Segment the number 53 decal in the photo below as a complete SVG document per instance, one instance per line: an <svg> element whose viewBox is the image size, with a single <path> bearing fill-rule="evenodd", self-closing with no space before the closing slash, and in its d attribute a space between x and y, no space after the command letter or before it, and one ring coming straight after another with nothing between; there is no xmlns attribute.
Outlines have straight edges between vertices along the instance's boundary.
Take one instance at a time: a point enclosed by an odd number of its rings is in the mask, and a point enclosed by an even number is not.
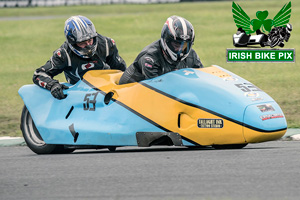
<svg viewBox="0 0 300 200"><path fill-rule="evenodd" d="M250 83L245 83L241 84L235 84L235 86L239 88L244 92L258 91L262 91L261 90L252 84Z"/></svg>
<svg viewBox="0 0 300 200"><path fill-rule="evenodd" d="M83 109L87 111L95 111L96 107L96 98L99 92L95 92L97 93L90 93L86 94L84 98Z"/></svg>

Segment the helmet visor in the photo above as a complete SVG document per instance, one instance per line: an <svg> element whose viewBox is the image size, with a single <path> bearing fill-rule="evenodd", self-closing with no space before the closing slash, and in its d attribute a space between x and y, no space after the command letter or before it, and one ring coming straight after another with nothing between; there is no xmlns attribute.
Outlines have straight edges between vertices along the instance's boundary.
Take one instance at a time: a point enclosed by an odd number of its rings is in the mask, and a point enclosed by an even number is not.
<svg viewBox="0 0 300 200"><path fill-rule="evenodd" d="M169 40L171 41L167 41L167 44L171 51L178 55L185 54L189 52L190 46L191 46L189 41L185 41Z"/></svg>

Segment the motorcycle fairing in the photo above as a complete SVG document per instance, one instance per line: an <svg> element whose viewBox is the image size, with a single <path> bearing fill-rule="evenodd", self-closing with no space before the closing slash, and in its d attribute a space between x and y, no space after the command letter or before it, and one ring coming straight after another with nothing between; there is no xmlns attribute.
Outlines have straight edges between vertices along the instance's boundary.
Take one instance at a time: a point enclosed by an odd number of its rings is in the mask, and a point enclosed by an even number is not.
<svg viewBox="0 0 300 200"><path fill-rule="evenodd" d="M30 85L22 87L19 92L33 119L44 141L49 144L124 146L137 145L136 132L173 132L178 133L182 136L184 145L191 145L236 144L265 141L279 138L286 132L286 123L285 118L281 118L263 121L259 117L261 111L254 105L269 104L276 110L268 114L283 112L274 100L261 90L251 92L261 99L254 100L245 95L246 86L254 86L244 79L218 66L212 66L207 68L197 69L184 69L165 74L159 77L141 82L122 85L117 84L122 72L115 70L90 71L86 73L83 80L66 90L67 98L63 100L57 100L52 97L50 92L35 85ZM204 119L223 120L222 128L199 128L198 119ZM79 135L75 144L74 137L70 130L71 124ZM108 93L113 94L106 104L104 100ZM253 117L249 117L248 112L254 114Z"/></svg>

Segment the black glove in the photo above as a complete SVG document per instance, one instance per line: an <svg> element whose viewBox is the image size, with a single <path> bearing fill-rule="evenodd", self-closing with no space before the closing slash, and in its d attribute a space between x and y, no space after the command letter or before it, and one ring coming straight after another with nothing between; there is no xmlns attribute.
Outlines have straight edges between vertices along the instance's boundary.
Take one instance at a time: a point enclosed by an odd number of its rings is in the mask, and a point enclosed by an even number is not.
<svg viewBox="0 0 300 200"><path fill-rule="evenodd" d="M69 87L62 84L56 83L55 82L51 88L51 92L52 96L60 100L65 98L68 96L63 93L63 89L68 89Z"/></svg>

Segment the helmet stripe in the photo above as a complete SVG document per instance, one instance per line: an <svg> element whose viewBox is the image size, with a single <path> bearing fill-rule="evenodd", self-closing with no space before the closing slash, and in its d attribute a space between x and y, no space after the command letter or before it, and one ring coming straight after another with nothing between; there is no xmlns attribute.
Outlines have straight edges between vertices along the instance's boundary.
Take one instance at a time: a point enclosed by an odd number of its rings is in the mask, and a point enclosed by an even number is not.
<svg viewBox="0 0 300 200"><path fill-rule="evenodd" d="M81 15L80 20L81 24L85 26L83 27L87 27L88 26L86 22L82 16Z"/></svg>
<svg viewBox="0 0 300 200"><path fill-rule="evenodd" d="M85 30L81 19L79 18L77 18L76 21L76 23L79 27L80 31L84 31Z"/></svg>
<svg viewBox="0 0 300 200"><path fill-rule="evenodd" d="M76 31L77 37L76 35L78 41L78 38L81 38L82 36L81 28L78 22L78 20L79 22L78 17L74 17L73 21L72 22ZM76 42L78 42L77 40Z"/></svg>
<svg viewBox="0 0 300 200"><path fill-rule="evenodd" d="M76 30L80 30L80 29L78 21L78 17L76 16L74 17L72 22L75 27Z"/></svg>
<svg viewBox="0 0 300 200"><path fill-rule="evenodd" d="M183 30L184 37L185 36L187 36L187 25L185 21L182 17L178 17L179 21L180 20Z"/></svg>
<svg viewBox="0 0 300 200"><path fill-rule="evenodd" d="M166 24L167 24L169 29L171 32L171 33L174 37L174 39L176 39L176 35L173 25L173 19L170 17L169 17L166 22Z"/></svg>
<svg viewBox="0 0 300 200"><path fill-rule="evenodd" d="M76 16L74 19L74 22L76 26L78 36L77 37L77 38L81 38L82 36L87 34L86 27L87 29L87 25L85 21L80 17Z"/></svg>

